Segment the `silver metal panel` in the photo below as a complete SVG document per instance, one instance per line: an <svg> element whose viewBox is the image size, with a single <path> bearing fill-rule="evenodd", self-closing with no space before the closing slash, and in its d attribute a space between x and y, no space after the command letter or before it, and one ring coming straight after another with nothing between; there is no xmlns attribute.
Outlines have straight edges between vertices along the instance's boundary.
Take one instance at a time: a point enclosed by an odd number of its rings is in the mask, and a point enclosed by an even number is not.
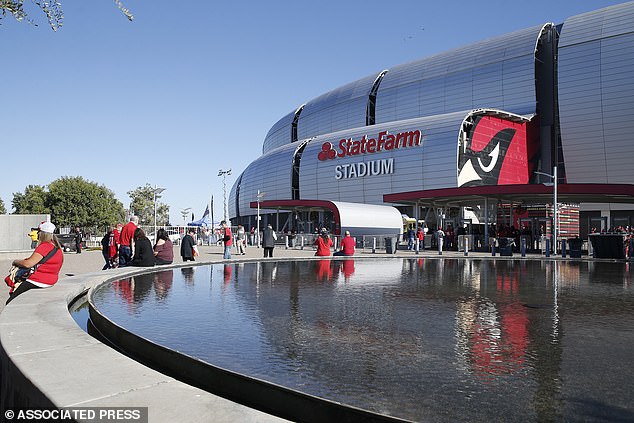
<svg viewBox="0 0 634 423"><path fill-rule="evenodd" d="M580 44L599 39L621 35L628 31L634 21L634 7L632 2L628 2L574 16L566 19L563 26L559 44L560 48Z"/></svg>
<svg viewBox="0 0 634 423"><path fill-rule="evenodd" d="M377 75L375 74L353 82L326 93L306 103L298 121L298 138L303 139L348 128L363 126L366 122L366 109L369 94Z"/></svg>
<svg viewBox="0 0 634 423"><path fill-rule="evenodd" d="M384 77L377 94L376 121L381 123L483 107L501 108L511 112L526 114L535 112L535 96L534 55L536 43L542 29L540 25L423 59L392 68Z"/></svg>
<svg viewBox="0 0 634 423"><path fill-rule="evenodd" d="M634 131L634 121L630 118L634 106L634 3L626 3L569 18L563 24L559 46L559 98L561 137L568 183L632 183L634 179L634 143L631 136Z"/></svg>
<svg viewBox="0 0 634 423"><path fill-rule="evenodd" d="M276 122L266 135L263 145L263 155L283 145L291 144L291 127L295 115L295 111L292 111Z"/></svg>
<svg viewBox="0 0 634 423"><path fill-rule="evenodd" d="M446 187L455 187L457 183L456 169L457 161L457 135L461 124L468 111L463 111L450 114L401 121L338 132L317 137L309 142L303 154L300 169L300 199L322 199L336 201L349 201L373 204L383 204L383 195L391 192ZM325 142L331 142L337 151L340 139L360 140L364 135L375 139L382 130L392 133L421 130L424 137L421 146L396 149L323 161L319 161L317 157ZM393 159L393 173L353 178L336 179L336 167L348 164L366 163L384 159Z"/></svg>
<svg viewBox="0 0 634 423"><path fill-rule="evenodd" d="M243 173L240 189L239 202L240 212L242 216L249 215L255 215L258 210L250 208L250 202L256 201L258 190L266 193L263 198L264 200L275 199L292 199L292 174L293 158L297 145L293 144L284 146L263 155L248 166Z"/></svg>

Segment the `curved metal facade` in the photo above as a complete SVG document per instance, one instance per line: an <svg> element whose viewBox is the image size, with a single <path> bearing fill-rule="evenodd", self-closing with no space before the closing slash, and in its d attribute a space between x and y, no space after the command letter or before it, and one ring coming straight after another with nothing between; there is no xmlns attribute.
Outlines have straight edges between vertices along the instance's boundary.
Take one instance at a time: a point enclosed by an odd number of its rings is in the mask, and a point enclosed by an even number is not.
<svg viewBox="0 0 634 423"><path fill-rule="evenodd" d="M631 116L634 109L634 3L631 2L568 18L564 23L560 35L558 67L561 142L566 169L567 183L634 183L634 143L632 137L634 133L634 121Z"/></svg>
<svg viewBox="0 0 634 423"><path fill-rule="evenodd" d="M457 185L457 174L456 170L458 134L460 126L468 111L416 119L355 129L317 137L310 142L304 151L300 171L300 198L321 199L372 204L383 204L383 194L397 191L452 187ZM356 157L331 160L317 160L323 144L328 142L337 147L342 139L361 140L363 136L377 138L381 132L398 133L421 130L421 141L419 146L382 151L372 154L360 154ZM362 177L347 177L344 173L340 179L336 179L337 166L355 166L359 163L368 163L392 158L392 172ZM345 169L339 168L339 172L344 172L350 168Z"/></svg>
<svg viewBox="0 0 634 423"><path fill-rule="evenodd" d="M281 147L270 152L262 156L250 164L245 170L241 176L240 193L238 201L231 204L237 204L241 215L256 215L256 210L250 208L250 202L256 201L258 191L266 193L263 199L292 199L292 183L293 159L298 145L293 144ZM232 217L236 215L230 213Z"/></svg>
<svg viewBox="0 0 634 423"><path fill-rule="evenodd" d="M295 112L290 112L273 125L273 126L266 135L263 145L262 153L265 154L277 148L291 143L291 138L292 124L295 116Z"/></svg>
<svg viewBox="0 0 634 423"><path fill-rule="evenodd" d="M377 77L377 73L338 88L322 95L306 103L298 122L298 138L302 139L350 128L364 126L366 122L366 113L369 94Z"/></svg>
<svg viewBox="0 0 634 423"><path fill-rule="evenodd" d="M543 25L530 28L392 68L384 77L378 90L376 109L376 122L380 123L479 108L496 108L519 114L528 114L535 113L536 106L535 83L535 53L537 40L540 36Z"/></svg>
<svg viewBox="0 0 634 423"><path fill-rule="evenodd" d="M634 1L569 18L561 26L560 37L553 24L539 25L402 65L366 77L323 94L280 119L267 134L263 147L264 154L245 170L239 187L231 191L236 198L233 216L255 215L248 203L254 200L258 189L267 192L266 199L308 199L382 204L385 193L457 187L457 145L463 119L476 109L494 109L527 117L538 114L531 124L536 147L531 152L531 169L548 171L553 164L560 164L567 183L632 183L634 179L634 143L630 139L634 126L630 115L634 107ZM421 144L415 148L391 149L378 154L348 155L345 162L329 155L343 141L378 140L380 133L406 133L420 130ZM366 172L368 162L391 159L392 168L359 177L341 177L342 171ZM298 140L304 140L305 149L297 153Z"/></svg>

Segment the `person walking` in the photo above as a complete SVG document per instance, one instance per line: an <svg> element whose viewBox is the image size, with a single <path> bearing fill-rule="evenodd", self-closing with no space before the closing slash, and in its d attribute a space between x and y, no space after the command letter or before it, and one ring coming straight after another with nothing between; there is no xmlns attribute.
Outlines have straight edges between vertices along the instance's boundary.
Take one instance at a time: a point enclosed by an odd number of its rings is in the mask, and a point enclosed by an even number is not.
<svg viewBox="0 0 634 423"><path fill-rule="evenodd" d="M230 227L228 226L226 221L222 220L221 223L221 234L224 245L224 250L223 259L231 259L231 247L233 243L233 239Z"/></svg>
<svg viewBox="0 0 634 423"><path fill-rule="evenodd" d="M129 264L132 259L132 247L134 235L136 229L139 221L138 216L132 216L127 224L123 226L120 234L119 255L119 267L123 267Z"/></svg>
<svg viewBox="0 0 634 423"><path fill-rule="evenodd" d="M104 236L101 241L102 249L102 253L104 258L105 264L101 270L106 270L112 268L116 268L117 262L117 247L115 241L114 229L110 227Z"/></svg>
<svg viewBox="0 0 634 423"><path fill-rule="evenodd" d="M275 244L276 239L277 241L277 235L273 229L271 224L268 224L266 228L263 231L263 240L262 240L264 252L264 257L273 257L273 251Z"/></svg>
<svg viewBox="0 0 634 423"><path fill-rule="evenodd" d="M194 261L194 248L196 244L193 237L195 233L195 229L189 228L187 234L182 238L181 245L180 254L184 262L189 261Z"/></svg>
<svg viewBox="0 0 634 423"><path fill-rule="evenodd" d="M414 250L415 248L415 232L412 225L410 225L408 230L407 232L408 246L408 250Z"/></svg>

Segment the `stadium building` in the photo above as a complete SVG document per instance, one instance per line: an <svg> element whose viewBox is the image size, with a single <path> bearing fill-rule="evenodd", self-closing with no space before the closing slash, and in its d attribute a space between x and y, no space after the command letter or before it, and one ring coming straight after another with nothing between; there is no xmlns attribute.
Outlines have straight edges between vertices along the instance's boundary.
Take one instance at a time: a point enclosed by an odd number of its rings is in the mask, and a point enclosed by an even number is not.
<svg viewBox="0 0 634 423"><path fill-rule="evenodd" d="M559 205L559 236L566 237L612 227L634 225L634 52L634 1L567 18L562 24L547 23L383 70L335 89L299 106L276 122L265 137L261 156L250 164L236 180L229 197L229 213L232 223L253 227L258 213L280 231L313 232L317 226L328 226L336 235L349 228L354 234L387 233L407 219L432 227L449 225L487 233L490 227L506 225L524 229L534 237L552 233L554 203Z"/></svg>

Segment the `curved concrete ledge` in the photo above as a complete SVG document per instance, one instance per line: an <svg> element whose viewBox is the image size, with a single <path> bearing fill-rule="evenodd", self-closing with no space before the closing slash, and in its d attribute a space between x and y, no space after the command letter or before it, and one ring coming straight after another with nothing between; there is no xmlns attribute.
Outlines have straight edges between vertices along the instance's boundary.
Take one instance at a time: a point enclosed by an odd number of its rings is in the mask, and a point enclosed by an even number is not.
<svg viewBox="0 0 634 423"><path fill-rule="evenodd" d="M63 407L148 407L149 422L199 421L240 422L280 422L284 420L244 406L183 383L147 367L119 353L85 333L75 322L68 311L68 304L97 284L149 271L142 268L124 268L61 279L53 288L32 291L15 299L0 315L0 415L4 416L5 410ZM164 269L218 263L219 259L180 265L160 266Z"/></svg>
<svg viewBox="0 0 634 423"><path fill-rule="evenodd" d="M32 290L16 299L0 313L0 416L4 416L4 410L16 409L62 407L148 407L150 422L197 421L240 422L276 422L284 420L249 408L188 385L149 368L119 353L85 333L73 320L67 306L76 298L98 284L141 273L148 272L147 268L124 268L63 278L52 288L44 290ZM525 258L513 257L492 257L487 252L468 256L473 259L554 261L562 258L544 258L538 255ZM461 253L439 255L431 250L419 256L396 254L393 258L463 258ZM218 258L191 263L159 267L165 269L220 263L231 263L239 260L224 261ZM301 259L316 259L311 251L302 252ZM379 256L372 254L359 254L355 258ZM262 257L238 261L263 261ZM290 258L276 257L271 261L282 261ZM616 261L590 259L584 258L589 261Z"/></svg>
<svg viewBox="0 0 634 423"><path fill-rule="evenodd" d="M404 420L362 409L305 393L256 378L219 367L153 342L130 331L114 322L101 312L93 300L94 290L107 282L102 282L89 290L88 297L90 319L98 333L132 357L140 361L190 384L251 406L257 409L296 421L313 422L335 421L340 422L400 422ZM292 259L294 260L309 261L321 258ZM286 261L278 259L273 261Z"/></svg>

